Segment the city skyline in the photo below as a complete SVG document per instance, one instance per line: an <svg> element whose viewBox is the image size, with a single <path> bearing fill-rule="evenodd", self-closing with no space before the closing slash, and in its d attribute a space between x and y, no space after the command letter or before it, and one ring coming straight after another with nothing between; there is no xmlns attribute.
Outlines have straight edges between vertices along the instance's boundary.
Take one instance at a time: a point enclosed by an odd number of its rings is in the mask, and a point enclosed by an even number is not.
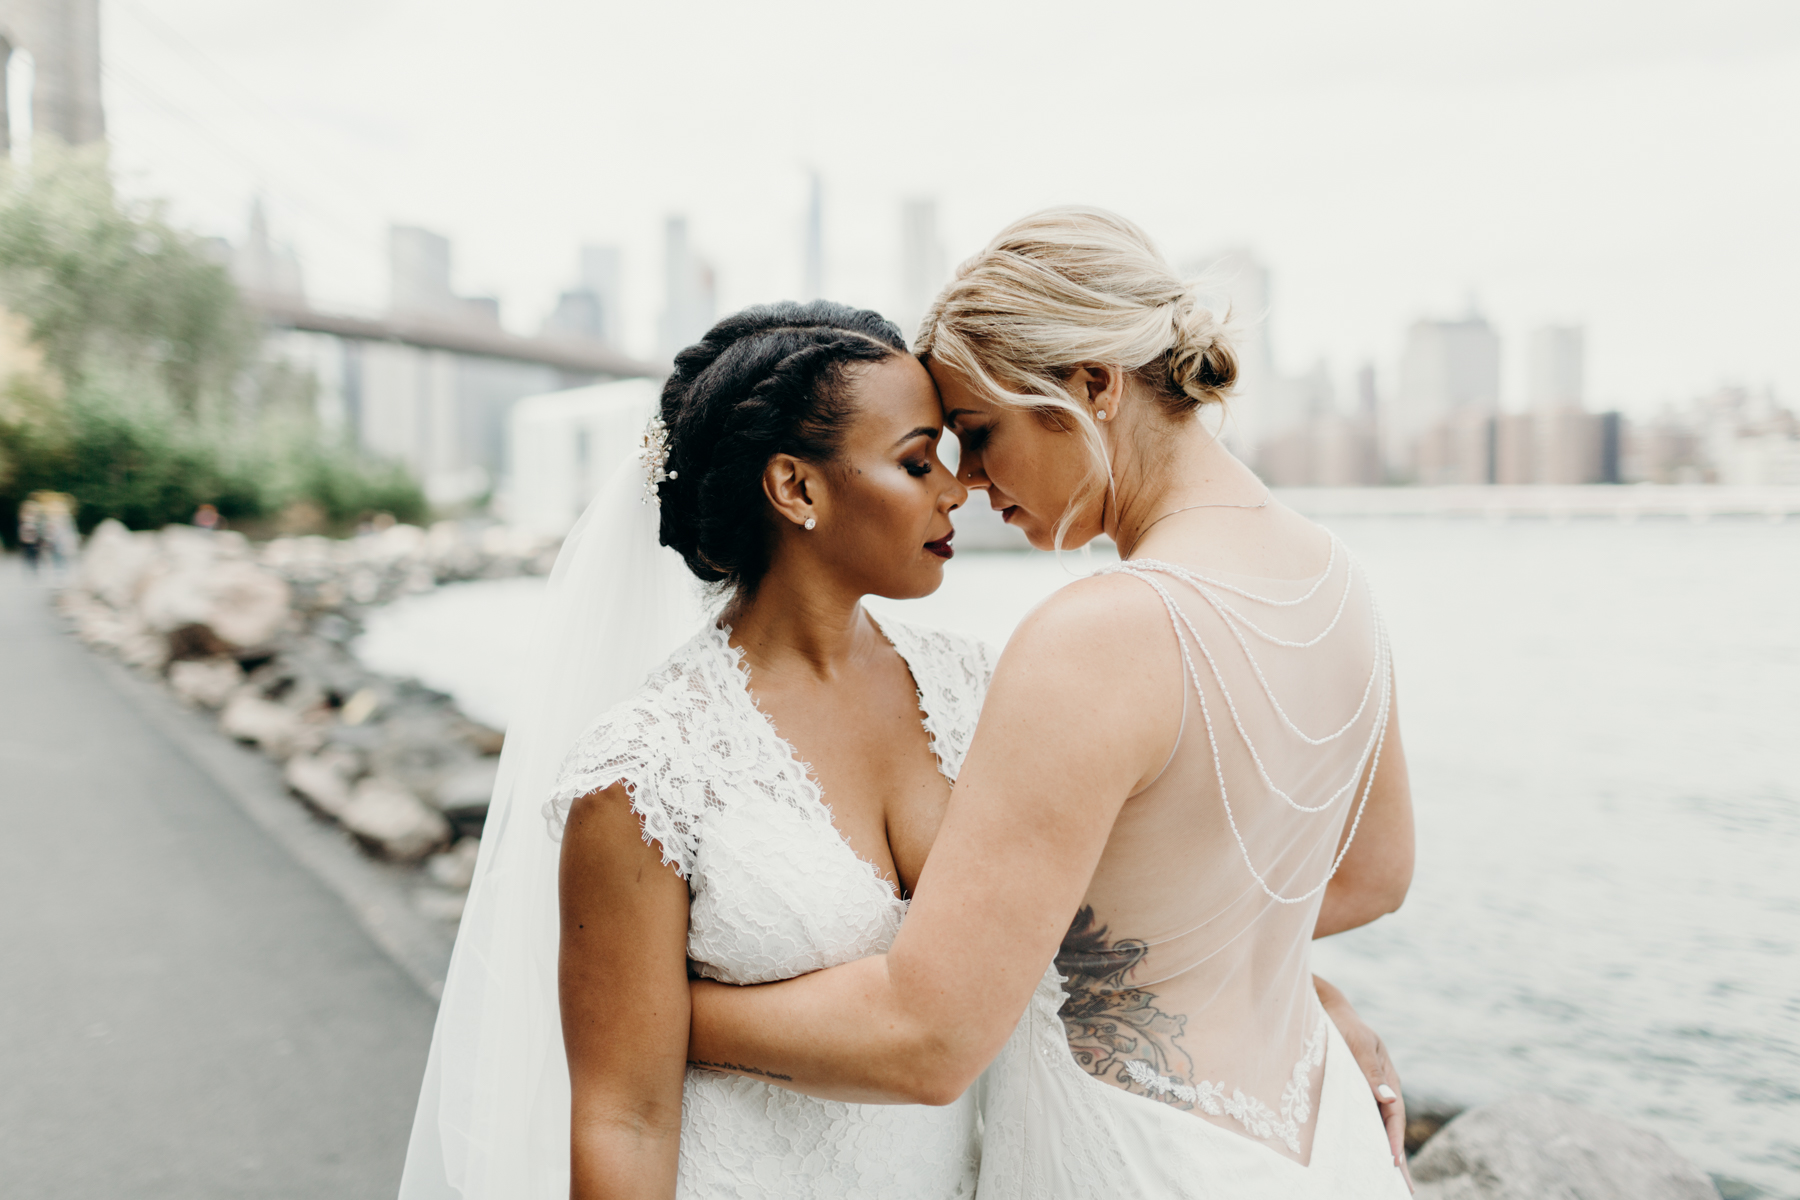
<svg viewBox="0 0 1800 1200"><path fill-rule="evenodd" d="M1325 7L1143 6L1090 27L1073 7L1047 5L1021 26L991 12L926 5L908 23L779 4L751 16L724 7L687 16L534 3L505 11L482 0L444 11L405 0L234 8L213 0L117 0L105 9L108 121L127 188L172 199L174 215L201 232L241 237L251 194L265 193L276 239L295 243L317 300L380 305L382 245L389 222L441 230L458 244L457 293L499 296L508 328L534 331L576 279L570 265L578 244L621 247L627 346L646 353L658 340L664 219L686 214L696 251L717 267L718 311L800 292L810 170L824 179L824 290L890 312L902 303L902 205L934 196L946 263L960 261L1007 220L1048 203L1090 199L1143 221L1176 261L1246 245L1270 266L1276 367L1299 375L1324 358L1343 397L1366 360L1391 387L1411 322L1461 315L1471 291L1503 339L1503 404L1524 407L1526 331L1553 323L1585 326L1591 403L1646 413L1733 382L1800 395L1799 301L1784 284L1800 267L1800 233L1788 217L1800 139L1782 115L1800 108L1800 16L1778 4L1477 7L1452 18L1426 5L1391 3L1355 19ZM1156 34L1221 48L1171 67L1168 79L1124 65ZM1004 37L1049 72L1021 105L1022 80L989 63L982 48ZM1077 34L1093 49L1093 78L1049 70Z"/></svg>

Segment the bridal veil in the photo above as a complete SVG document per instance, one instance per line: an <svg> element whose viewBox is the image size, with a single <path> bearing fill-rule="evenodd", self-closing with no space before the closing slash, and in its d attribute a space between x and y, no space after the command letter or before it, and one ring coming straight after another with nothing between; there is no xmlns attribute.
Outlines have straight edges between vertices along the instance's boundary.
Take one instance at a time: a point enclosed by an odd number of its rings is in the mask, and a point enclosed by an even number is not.
<svg viewBox="0 0 1800 1200"><path fill-rule="evenodd" d="M562 760L584 730L638 687L647 674L692 636L704 616L699 587L677 553L658 544L658 506L646 498L644 462L635 456L620 467L570 531L555 562L526 661L521 706L510 721L468 900L446 978L399 1193L402 1200L535 1200L568 1195L570 1095L557 997L559 843L552 838L542 812Z"/></svg>

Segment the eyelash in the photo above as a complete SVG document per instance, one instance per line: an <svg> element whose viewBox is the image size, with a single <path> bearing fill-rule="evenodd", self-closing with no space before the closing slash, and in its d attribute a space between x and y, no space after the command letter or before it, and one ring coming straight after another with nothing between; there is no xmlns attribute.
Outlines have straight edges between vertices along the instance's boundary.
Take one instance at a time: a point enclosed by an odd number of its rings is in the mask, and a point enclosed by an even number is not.
<svg viewBox="0 0 1800 1200"><path fill-rule="evenodd" d="M979 451L987 442L991 431L989 427L983 426L970 430L959 436L959 442L965 452Z"/></svg>
<svg viewBox="0 0 1800 1200"><path fill-rule="evenodd" d="M905 468L909 474L917 478L924 478L932 472L932 464L928 461L912 463L905 463Z"/></svg>

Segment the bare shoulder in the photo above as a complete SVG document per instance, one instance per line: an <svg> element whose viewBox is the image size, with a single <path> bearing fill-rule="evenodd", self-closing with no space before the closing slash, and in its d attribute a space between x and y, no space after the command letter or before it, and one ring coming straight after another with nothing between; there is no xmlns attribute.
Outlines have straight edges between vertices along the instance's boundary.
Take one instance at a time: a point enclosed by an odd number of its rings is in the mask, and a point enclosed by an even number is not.
<svg viewBox="0 0 1800 1200"><path fill-rule="evenodd" d="M570 802L563 834L560 873L565 897L572 888L616 889L624 879L640 884L660 879L663 890L686 899L684 863L667 852L645 829L626 783L618 782L583 794Z"/></svg>
<svg viewBox="0 0 1800 1200"><path fill-rule="evenodd" d="M628 784L621 781L583 793L569 802L563 834L564 859L581 859L596 855L631 854L652 848L646 843Z"/></svg>
<svg viewBox="0 0 1800 1200"><path fill-rule="evenodd" d="M998 669L1077 674L1090 686L1111 679L1142 679L1144 669L1169 665L1174 636L1163 600L1144 580L1113 571L1068 584L1038 605L1020 624L1006 646Z"/></svg>
<svg viewBox="0 0 1800 1200"><path fill-rule="evenodd" d="M1167 632L1168 620L1163 602L1157 592L1143 580L1115 570L1075 581L1049 596L1024 618L1008 647L1024 636L1037 640L1061 638L1088 643L1103 643L1115 649L1142 639L1144 635Z"/></svg>
<svg viewBox="0 0 1800 1200"><path fill-rule="evenodd" d="M1113 802L1123 802L1168 755L1179 728L1181 664L1170 619L1157 592L1140 579L1113 572L1069 584L1037 607L1014 632L998 663L987 701L978 731L965 774L980 778L996 763L1005 779L1033 781L1032 805L1042 804L1043 780L1080 781L1075 792L1100 805L1110 823Z"/></svg>

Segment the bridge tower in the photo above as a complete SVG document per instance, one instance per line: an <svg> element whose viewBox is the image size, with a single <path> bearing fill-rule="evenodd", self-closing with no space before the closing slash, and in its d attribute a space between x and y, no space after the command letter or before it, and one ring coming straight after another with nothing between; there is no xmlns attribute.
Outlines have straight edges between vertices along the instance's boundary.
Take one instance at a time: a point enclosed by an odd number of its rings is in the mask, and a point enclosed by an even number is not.
<svg viewBox="0 0 1800 1200"><path fill-rule="evenodd" d="M30 54L32 65L31 127L35 133L49 134L73 146L102 140L106 136L102 103L98 0L0 0L0 152L10 153L7 80L21 51Z"/></svg>

